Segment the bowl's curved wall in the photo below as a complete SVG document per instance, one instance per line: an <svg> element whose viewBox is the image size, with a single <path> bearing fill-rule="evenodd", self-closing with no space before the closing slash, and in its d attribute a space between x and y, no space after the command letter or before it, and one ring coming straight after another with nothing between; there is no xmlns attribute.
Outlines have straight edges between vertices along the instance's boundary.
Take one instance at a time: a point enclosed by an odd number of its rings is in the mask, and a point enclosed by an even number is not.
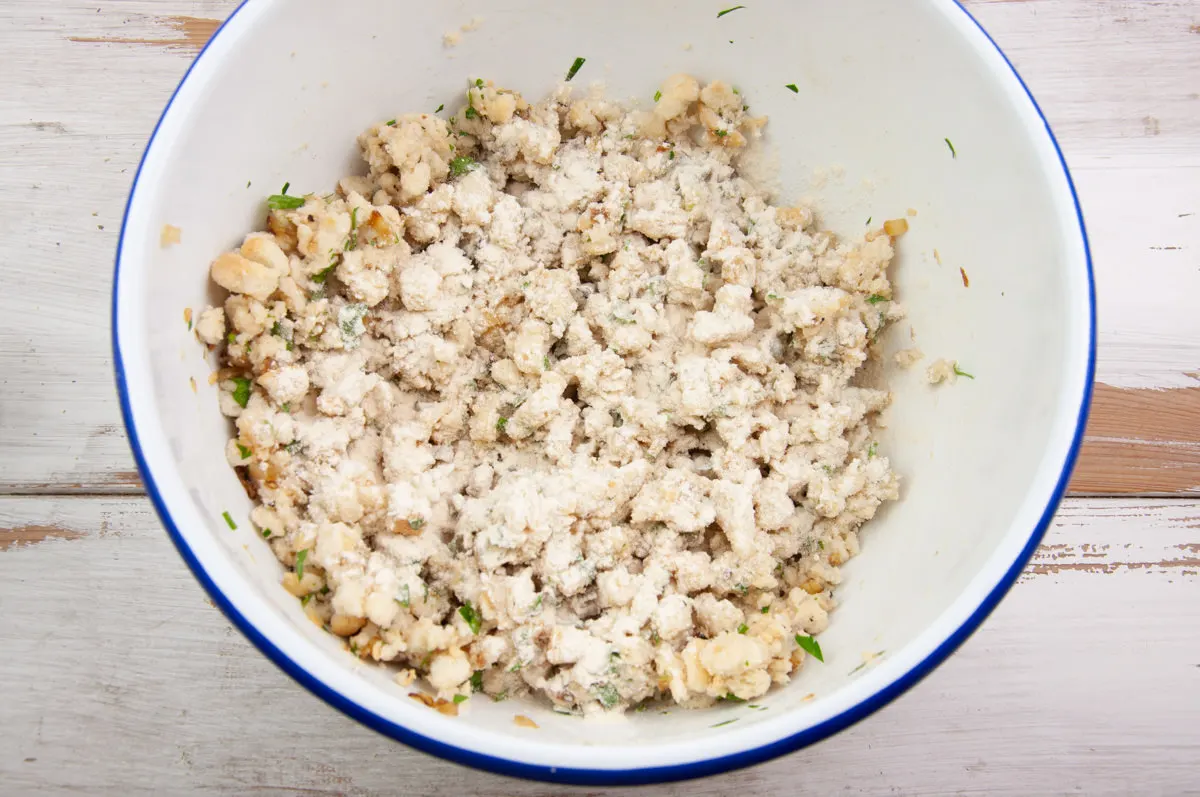
<svg viewBox="0 0 1200 797"><path fill-rule="evenodd" d="M114 299L114 339L124 410L144 478L185 559L243 631L298 679L341 708L400 739L457 760L516 774L590 782L680 778L753 762L820 738L884 703L951 651L987 612L1028 557L1060 496L1086 412L1091 370L1092 302L1086 242L1067 173L1044 121L1009 66L965 12L950 2L759 2L724 17L686 2L543 3L527 0L434 4L380 0L252 0L239 10L198 60L163 117L135 184L122 234ZM888 344L958 361L977 378L931 391L920 371L889 373L897 398L881 448L904 477L904 497L867 528L863 555L848 565L836 619L822 641L828 663L807 667L798 683L767 696L762 713L729 708L636 715L627 723L585 723L527 705L475 702L457 719L443 717L406 698L384 673L361 664L304 619L295 601L278 588L279 566L245 519L250 505L222 455L227 426L207 378L211 368L181 317L213 301L206 264L262 221L262 199L288 180L300 191L323 191L356 166L355 135L371 123L407 111L458 107L468 78L484 75L533 97L551 89L578 55L588 58L574 85L603 80L612 96L651 98L660 79L679 70L728 79L744 92L754 112L768 114L783 199L816 196L829 224L847 236L914 209L895 269L899 297L911 310ZM479 13L484 24L451 50L441 37ZM163 250L158 235L164 222L183 228L183 244ZM514 731L510 719L519 711L537 719L541 731ZM234 532L220 518L226 509L240 522ZM884 654L862 669L863 654Z"/></svg>

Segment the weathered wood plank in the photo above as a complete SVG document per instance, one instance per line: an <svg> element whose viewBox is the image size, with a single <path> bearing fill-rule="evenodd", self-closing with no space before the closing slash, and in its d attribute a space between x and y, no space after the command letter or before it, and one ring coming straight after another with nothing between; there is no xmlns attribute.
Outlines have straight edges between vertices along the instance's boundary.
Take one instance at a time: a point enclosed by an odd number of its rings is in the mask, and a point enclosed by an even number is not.
<svg viewBox="0 0 1200 797"><path fill-rule="evenodd" d="M23 3L0 7L0 40L9 64L0 74L0 194L14 211L0 219L12 289L0 294L0 447L7 465L0 492L139 493L113 394L107 330L108 294L115 237L132 172L157 115L192 55L236 0L122 0L98 7L74 1L52 5ZM1192 311L1193 297L1200 294L1200 193L1200 94L1194 84L1200 61L1194 4L1184 0L1137 4L1115 0L972 1L968 5L1022 70L1060 137L1078 185L1093 242L1100 298L1100 381L1118 388L1200 387L1200 315ZM1098 401L1096 422L1110 431L1091 439L1074 489L1095 494L1196 493L1196 450L1183 438L1128 445L1112 441L1142 441L1146 414L1129 411L1129 402ZM1180 401L1147 393L1146 403Z"/></svg>
<svg viewBox="0 0 1200 797"><path fill-rule="evenodd" d="M0 726L0 779L8 793L219 794L478 795L559 795L569 791L473 773L406 749L354 724L295 685L250 647L205 598L163 534L144 498L0 498L0 527L27 539L0 552L0 691L5 695ZM1064 794L1181 794L1195 789L1200 732L1194 716L1200 697L1200 637L1194 631L1200 588L1200 501L1068 500L1030 570L980 632L940 669L890 708L820 746L744 772L670 787L590 794L721 795Z"/></svg>

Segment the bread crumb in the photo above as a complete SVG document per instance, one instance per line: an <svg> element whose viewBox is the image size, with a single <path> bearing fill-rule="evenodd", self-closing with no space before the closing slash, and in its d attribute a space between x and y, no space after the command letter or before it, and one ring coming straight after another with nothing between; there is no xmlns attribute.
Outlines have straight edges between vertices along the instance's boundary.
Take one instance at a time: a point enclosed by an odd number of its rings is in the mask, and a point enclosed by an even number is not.
<svg viewBox="0 0 1200 797"><path fill-rule="evenodd" d="M969 278L964 268L960 267L960 272L962 281L964 287L969 288L970 284Z"/></svg>
<svg viewBox="0 0 1200 797"><path fill-rule="evenodd" d="M181 243L181 228L175 226L170 224L164 224L160 234L160 244L163 249L175 244Z"/></svg>
<svg viewBox="0 0 1200 797"><path fill-rule="evenodd" d="M513 721L517 726L538 729L539 727L536 722L524 715L515 715Z"/></svg>
<svg viewBox="0 0 1200 797"><path fill-rule="evenodd" d="M193 393L197 393L197 385L194 377L189 377L189 382L191 389Z"/></svg>
<svg viewBox="0 0 1200 797"><path fill-rule="evenodd" d="M954 361L943 359L939 359L930 365L926 372L926 377L929 384L936 385L943 383L954 384L957 380L957 375L956 371L957 363Z"/></svg>
<svg viewBox="0 0 1200 797"><path fill-rule="evenodd" d="M189 330L193 329L192 328L192 319L193 313L192 308L188 307L183 310L183 316L184 320L187 325Z"/></svg>
<svg viewBox="0 0 1200 797"><path fill-rule="evenodd" d="M402 687L406 687L412 684L416 678L416 672L410 668L406 668L401 670L393 677L396 684Z"/></svg>
<svg viewBox="0 0 1200 797"><path fill-rule="evenodd" d="M452 48L458 45L462 39L461 31L455 30L444 32L443 37L443 45L447 48Z"/></svg>
<svg viewBox="0 0 1200 797"><path fill-rule="evenodd" d="M909 368L925 357L924 355L917 347L897 351L894 357L895 362L903 368Z"/></svg>
<svg viewBox="0 0 1200 797"><path fill-rule="evenodd" d="M906 215L910 217L914 217L918 215L918 211L914 208L909 207L906 212Z"/></svg>

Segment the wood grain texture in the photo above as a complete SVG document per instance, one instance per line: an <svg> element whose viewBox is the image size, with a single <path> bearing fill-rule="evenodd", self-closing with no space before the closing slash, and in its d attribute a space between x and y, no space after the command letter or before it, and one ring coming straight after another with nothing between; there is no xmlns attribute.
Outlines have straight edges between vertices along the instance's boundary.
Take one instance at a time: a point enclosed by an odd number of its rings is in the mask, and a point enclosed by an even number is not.
<svg viewBox="0 0 1200 797"><path fill-rule="evenodd" d="M358 726L295 685L248 645L201 593L142 498L0 499L0 527L50 526L78 535L0 551L0 717L0 779L5 793L428 795L558 795L584 792L515 781L466 770L407 749ZM944 666L883 712L812 749L742 772L685 784L629 791L592 789L588 794L725 795L1065 794L1154 795L1195 793L1200 749L1200 636L1195 633L1200 591L1200 501L1073 500L1066 502L1035 563L985 626Z"/></svg>
<svg viewBox="0 0 1200 797"><path fill-rule="evenodd" d="M96 6L74 1L54 4L17 3L0 6L0 41L7 58L0 80L0 195L14 211L0 218L12 289L0 294L0 447L6 463L0 494L71 492L129 494L141 492L121 428L112 382L108 334L108 305L113 249L131 176L153 124L191 57L220 20L236 6L235 0L121 0ZM1025 0L1021 2L972 1L967 4L1021 70L1057 133L1076 180L1092 240L1099 290L1100 381L1118 388L1200 387L1200 315L1191 308L1200 290L1200 170L1200 51L1195 4L1189 0ZM1150 446L1091 439L1074 488L1096 494L1151 493L1199 494L1193 455L1166 439ZM1113 440L1141 440L1144 416L1128 410L1129 403L1097 403L1097 417Z"/></svg>

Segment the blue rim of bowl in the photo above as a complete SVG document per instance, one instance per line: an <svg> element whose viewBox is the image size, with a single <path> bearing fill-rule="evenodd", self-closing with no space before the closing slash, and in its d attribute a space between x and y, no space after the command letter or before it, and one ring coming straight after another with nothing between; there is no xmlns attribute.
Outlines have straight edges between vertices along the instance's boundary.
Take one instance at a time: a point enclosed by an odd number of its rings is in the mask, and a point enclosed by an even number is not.
<svg viewBox="0 0 1200 797"><path fill-rule="evenodd" d="M978 21L957 0L953 3L979 30L1004 61L1035 109L1053 146L1072 197L1086 260L1089 310L1088 361L1085 385L1071 446L1050 499L1029 540L1002 578L967 619L919 663L877 692L839 714L791 736L749 750L696 762L626 770L584 769L535 765L486 755L434 740L382 717L338 693L287 656L249 622L215 585L183 538L167 508L145 460L130 405L119 338L118 306L120 267L129 214L146 157L178 93L213 41L251 0L242 0L189 66L154 128L130 189L115 260L111 322L115 376L124 423L139 472L162 524L192 573L222 612L262 653L297 682L336 709L381 734L419 750L459 764L502 775L558 783L595 786L648 784L684 780L719 774L758 764L819 742L860 721L901 695L940 665L982 624L1015 582L1043 538L1064 495L1081 446L1092 397L1096 356L1096 306L1092 257L1077 192L1060 147L1039 105L1011 61Z"/></svg>

